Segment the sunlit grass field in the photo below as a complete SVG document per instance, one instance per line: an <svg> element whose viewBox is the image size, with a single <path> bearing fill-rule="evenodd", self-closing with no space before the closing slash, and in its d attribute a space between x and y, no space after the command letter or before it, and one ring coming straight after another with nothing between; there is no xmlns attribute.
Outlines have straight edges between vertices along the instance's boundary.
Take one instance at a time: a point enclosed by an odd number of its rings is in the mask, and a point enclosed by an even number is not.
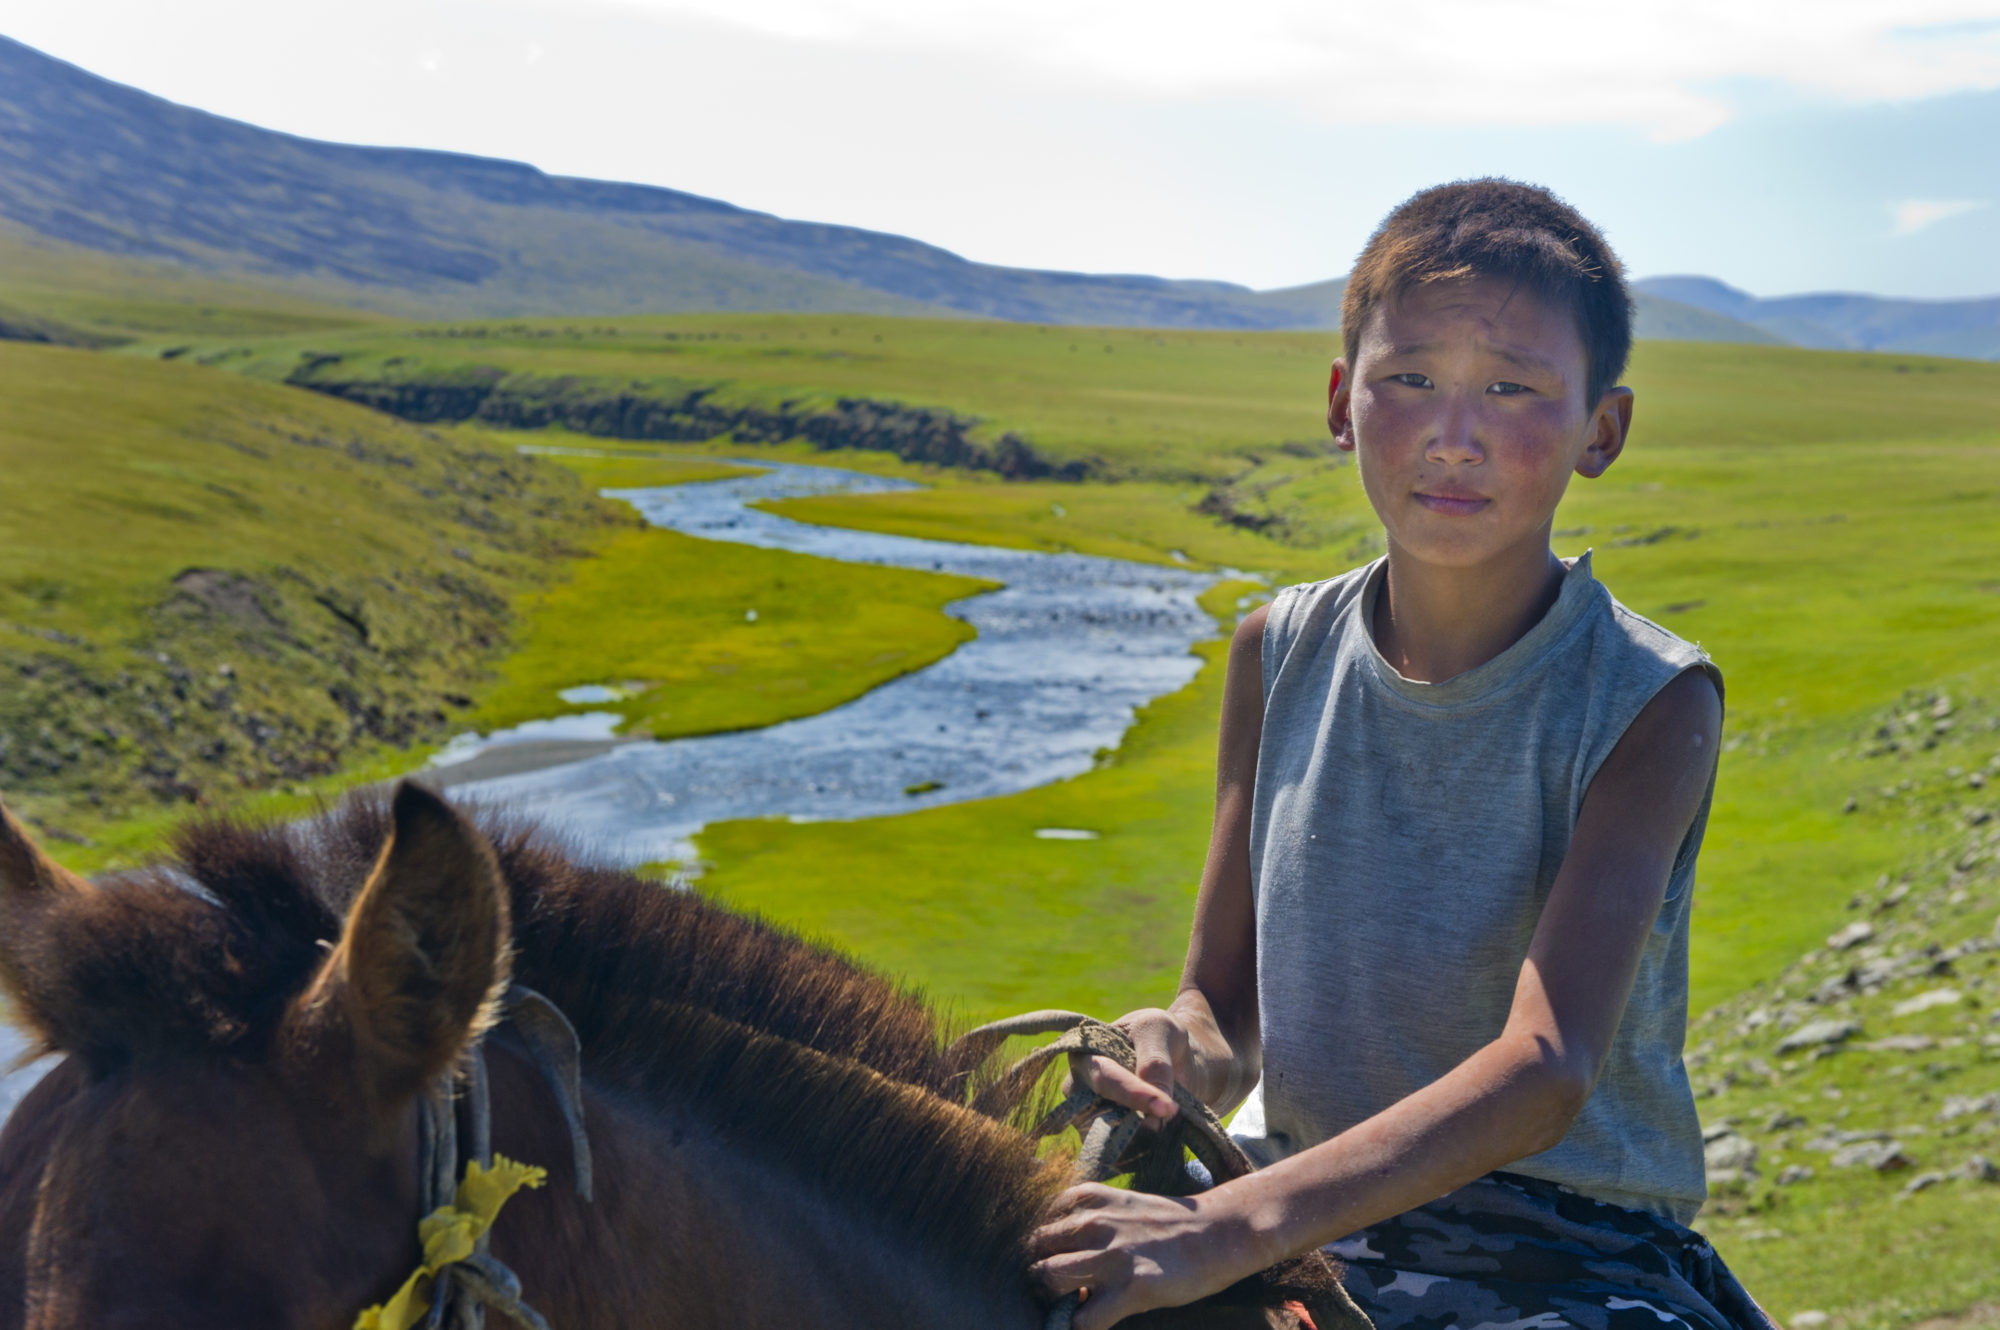
<svg viewBox="0 0 2000 1330"><path fill-rule="evenodd" d="M1729 678L1726 755L1695 899L1694 1002L1732 1030L1756 1005L1783 1004L1788 967L1844 964L1822 945L1885 874L1940 892L1935 910L1881 945L1908 950L1989 930L1998 898L1984 861L1959 869L1966 819L2000 804L1966 775L2000 753L1989 702L2000 689L2000 365L1753 347L1644 343L1629 376L1639 401L1632 446L1604 480L1576 483L1557 520L1559 553L1594 549L1597 573L1626 604L1707 647ZM1321 442L1327 334L1157 334L820 316L729 316L380 327L198 342L180 360L280 380L310 351L390 375L450 374L477 366L745 402L829 403L851 394L977 416L982 437L1015 430L1050 459L1092 461L1102 481L1017 483L797 444L587 445L620 454L591 483L623 485L645 456L815 459L926 479L927 491L778 504L789 516L905 534L1100 553L1233 571L1207 601L1224 632L1244 606L1279 584L1335 574L1380 551L1353 469ZM805 929L924 985L968 1016L1061 1005L1108 1015L1171 995L1208 828L1221 637L1192 685L1146 709L1118 751L1075 780L1001 799L857 823L737 822L705 831L700 889ZM1815 1180L1777 1189L1773 1175L1720 1199L1711 1221L1731 1261L1780 1316L1821 1308L1852 1327L1892 1324L2000 1295L2000 1187L1951 1182L1896 1201L1903 1178L1821 1164ZM684 581L712 578L713 605L657 611L658 639L635 632L618 669L572 659L592 637L565 626L593 615L631 622L642 580L586 566L554 589L522 593L516 654L480 699L483 717L523 716L558 685L666 678L670 631L739 650L742 548L645 541ZM1894 1131L1937 1112L1916 1096L2000 1092L2000 1052L1970 1039L1948 1058L1846 1053L1818 1060L1756 1052L1777 1074L1721 1081L1704 1113L1740 1119L1775 1159L1793 1157L1762 1124L1796 1099ZM1931 708L1940 693L1957 700L1963 723L1882 749L1883 716ZM868 685L864 633L814 666L827 697ZM796 694L742 689L731 724L777 719ZM854 603L802 598L794 633L830 630ZM911 594L904 641L918 643L942 591ZM1885 794L1907 779L1940 791L1928 803ZM1037 840L1041 827L1088 828L1097 840ZM1867 1021L1900 1031L1895 991Z"/></svg>
<svg viewBox="0 0 2000 1330"><path fill-rule="evenodd" d="M745 545L721 545L662 529L640 527L603 541L560 582L520 600L521 630L466 725L488 732L530 720L573 713L615 711L625 717L619 733L660 739L759 727L828 710L902 674L930 665L975 634L970 625L940 612L950 602L995 588L991 582L931 572L853 564ZM597 487L620 488L687 483L745 473L743 468L692 459L609 458L565 453L550 457ZM609 689L616 697L565 703L560 692L592 683Z"/></svg>

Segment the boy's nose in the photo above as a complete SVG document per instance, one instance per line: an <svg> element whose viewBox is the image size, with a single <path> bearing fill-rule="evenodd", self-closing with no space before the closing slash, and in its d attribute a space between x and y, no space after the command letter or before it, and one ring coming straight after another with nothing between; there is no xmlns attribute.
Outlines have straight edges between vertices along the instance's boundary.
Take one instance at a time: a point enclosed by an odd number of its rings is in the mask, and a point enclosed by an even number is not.
<svg viewBox="0 0 2000 1330"><path fill-rule="evenodd" d="M1441 413L1426 448L1426 459L1443 464L1472 464L1483 460L1484 452L1478 440L1476 413L1460 403L1449 403Z"/></svg>

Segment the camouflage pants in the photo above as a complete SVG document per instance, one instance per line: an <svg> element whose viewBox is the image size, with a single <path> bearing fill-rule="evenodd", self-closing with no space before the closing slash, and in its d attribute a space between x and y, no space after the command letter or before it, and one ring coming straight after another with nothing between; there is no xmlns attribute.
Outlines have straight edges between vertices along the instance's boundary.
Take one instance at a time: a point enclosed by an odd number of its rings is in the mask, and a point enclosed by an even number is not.
<svg viewBox="0 0 2000 1330"><path fill-rule="evenodd" d="M1348 1264L1345 1282L1352 1297L1381 1330L1727 1330L1777 1330L1701 1234L1660 1218L1596 1201L1547 1181L1496 1173L1429 1204L1331 1244L1326 1250Z"/></svg>

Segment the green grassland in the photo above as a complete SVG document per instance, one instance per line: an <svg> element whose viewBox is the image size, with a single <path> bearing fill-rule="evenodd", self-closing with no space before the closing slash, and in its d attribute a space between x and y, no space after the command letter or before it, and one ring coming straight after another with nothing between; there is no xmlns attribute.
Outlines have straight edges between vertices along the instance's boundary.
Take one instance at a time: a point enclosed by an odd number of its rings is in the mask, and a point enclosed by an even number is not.
<svg viewBox="0 0 2000 1330"><path fill-rule="evenodd" d="M517 641L467 722L485 732L544 717L609 709L625 716L620 733L663 738L758 727L832 708L899 675L931 664L974 635L970 625L940 612L949 602L995 588L991 582L930 572L849 564L776 550L715 543L651 527L618 532L576 565L567 579L522 599ZM580 449L548 454L595 489L674 484L748 473L745 468L698 459L595 455ZM556 694L579 684L602 684L623 695L614 700L566 704Z"/></svg>
<svg viewBox="0 0 2000 1330"><path fill-rule="evenodd" d="M383 315L350 307L308 283L296 283L288 290L204 274L186 267L99 252L64 243L0 222L0 337L88 346L115 345L146 338L275 335L321 329L350 329L385 323Z"/></svg>
<svg viewBox="0 0 2000 1330"><path fill-rule="evenodd" d="M1318 447L1310 400L1336 336L1324 333L1232 334L1058 328L963 321L851 316L712 315L669 317L467 323L258 340L196 342L190 357L273 380L293 375L305 358L341 355L340 373L402 383L446 379L476 367L535 378L595 382L671 398L702 388L718 403L811 407L854 395L951 408L981 420L984 438L1017 430L1053 459L1098 462L1112 476L1221 478L1242 468L1244 455L1296 440Z"/></svg>
<svg viewBox="0 0 2000 1330"><path fill-rule="evenodd" d="M1823 940L1858 915L1882 920L1882 957L1948 948L1990 930L1997 893L1967 835L1989 788L1968 783L2000 750L1989 703L2000 688L2000 365L1755 347L1646 343L1629 376L1640 400L1631 450L1603 481L1576 484L1558 519L1560 552L1594 549L1597 572L1627 604L1709 648L1729 677L1727 748L1695 904L1696 1066L1709 1119L1737 1118L1765 1152L1760 1174L1721 1191L1712 1222L1732 1262L1781 1315L1821 1307L1852 1328L1897 1323L2000 1294L1988 1253L2000 1235L2000 1187L1949 1181L1896 1200L1909 1175L1824 1166L1808 1181L1776 1185L1782 1167L1815 1154L1808 1137L1842 1109L1841 1129L1926 1127L1940 1144L1911 1145L1923 1168L1957 1168L1988 1132L1985 1116L1938 1123L1919 1097L2000 1092L2000 1060L1963 1030L1986 955L1957 960L1971 998L1919 1019L1886 1015L1920 980L1818 1005L1804 999L1861 953L1828 951ZM339 356L342 371L410 384L506 375L810 411L852 395L955 413L988 442L1015 431L1047 459L1091 463L1090 483L1008 482L977 472L911 466L887 455L724 438L672 447L605 444L593 467L656 467L649 457L819 460L926 479L926 491L781 503L787 515L896 533L1108 554L1241 571L1207 598L1224 625L1273 585L1337 573L1380 549L1352 467L1320 441L1326 334L1155 334L832 316L749 315L317 330L309 335L199 340L182 359L281 381L312 357ZM1110 1014L1171 992L1207 831L1220 639L1193 685L1148 707L1121 747L1083 777L1011 797L862 823L733 822L704 832L702 890L786 920L921 982L972 1017L1053 1004ZM564 615L620 617L644 584L637 574L590 588L586 571L560 587L520 592L530 628L485 706L569 683L664 679L651 665L569 668ZM1847 1000L1869 1029L1831 1057L1773 1052L1780 1034ZM1879 1029L1926 1031L1961 1042L1945 1058L1861 1048ZM721 593L690 632L736 641L768 625L727 618L754 589ZM736 561L739 550L687 547L688 572ZM1878 916L1884 874L1913 890ZM1091 841L1036 839L1049 826L1096 830ZM1812 1125L1762 1132L1789 1105ZM1943 694L1955 700L1944 731L1929 716ZM620 534L610 545L667 549ZM639 642L628 659L665 661Z"/></svg>
<svg viewBox="0 0 2000 1330"><path fill-rule="evenodd" d="M756 469L715 459L613 451L588 440L578 441L582 446L538 440L524 446L517 436L488 434L495 446L514 448L547 459L574 473L585 486L597 490L675 485L756 475Z"/></svg>

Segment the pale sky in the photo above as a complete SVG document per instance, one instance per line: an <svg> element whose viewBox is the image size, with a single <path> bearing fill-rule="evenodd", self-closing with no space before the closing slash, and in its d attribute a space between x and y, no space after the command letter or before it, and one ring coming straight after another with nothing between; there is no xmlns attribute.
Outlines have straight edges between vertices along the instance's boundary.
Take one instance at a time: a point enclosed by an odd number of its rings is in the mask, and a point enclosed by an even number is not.
<svg viewBox="0 0 2000 1330"><path fill-rule="evenodd" d="M101 74L204 109L315 138L457 150L523 160L553 172L665 185L780 214L909 234L985 262L1291 285L1343 273L1380 214L1418 187L1459 176L1502 173L1551 185L1600 223L1635 274L1705 272L1762 295L1832 288L1935 297L2000 294L2000 0L1394 0L1208 0L348 0L334 7L283 0L0 0L0 32Z"/></svg>

